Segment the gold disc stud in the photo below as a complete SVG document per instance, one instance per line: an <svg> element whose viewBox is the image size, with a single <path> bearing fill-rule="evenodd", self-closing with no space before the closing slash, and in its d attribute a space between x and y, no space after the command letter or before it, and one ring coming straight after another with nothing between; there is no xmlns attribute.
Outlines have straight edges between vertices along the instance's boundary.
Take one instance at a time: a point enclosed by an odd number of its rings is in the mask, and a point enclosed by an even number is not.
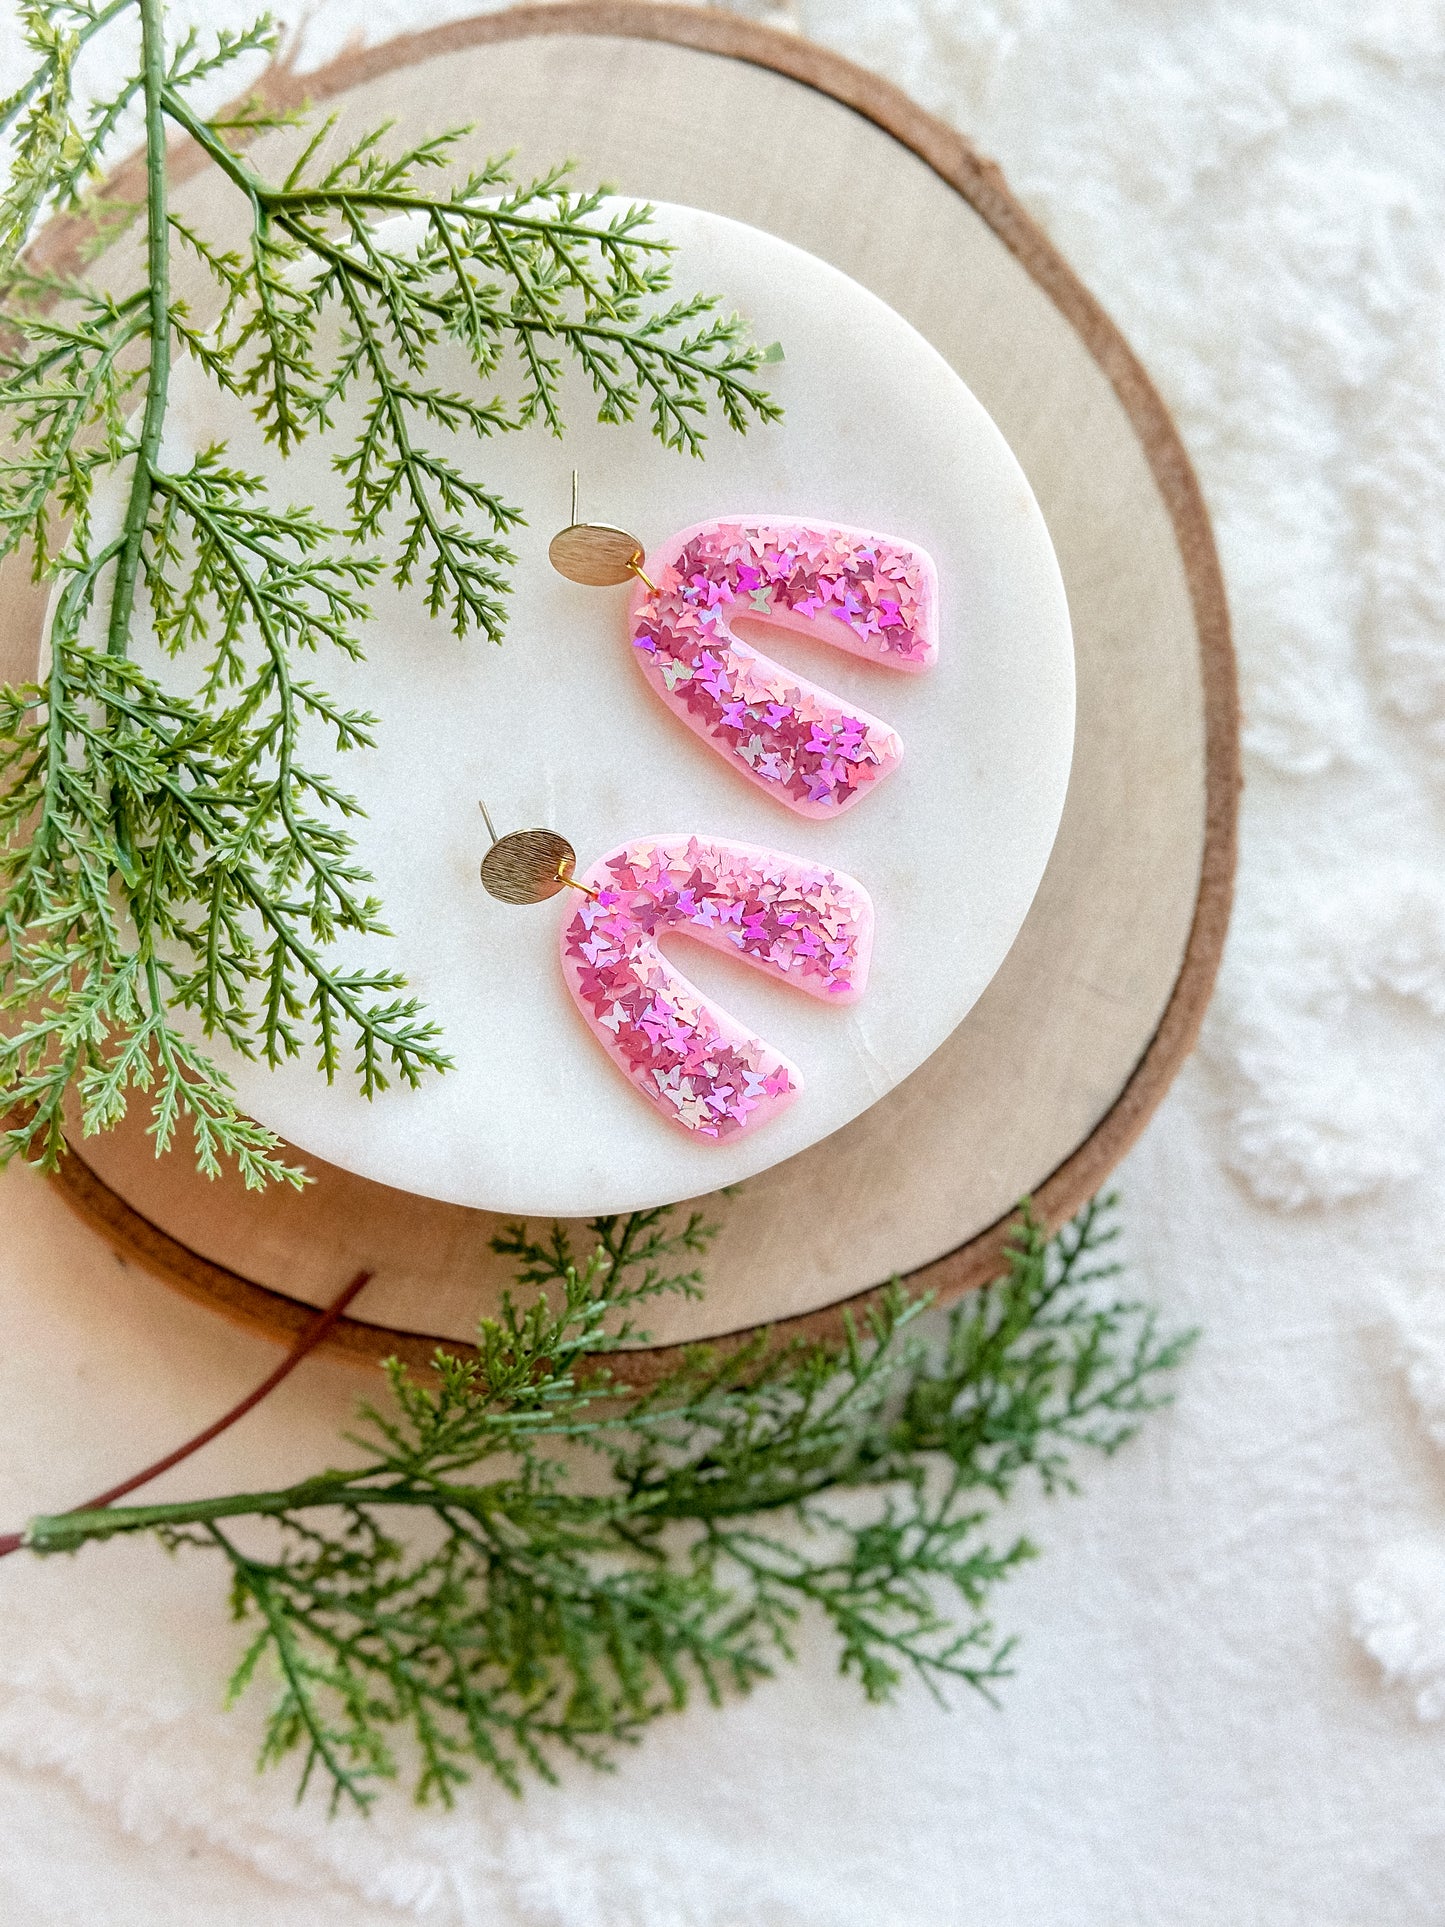
<svg viewBox="0 0 1445 1927"><path fill-rule="evenodd" d="M580 585L594 587L619 585L639 574L644 555L641 543L627 531L609 525L574 522L558 532L549 545L549 560L559 574Z"/></svg>
<svg viewBox="0 0 1445 1927"><path fill-rule="evenodd" d="M509 904L527 904L543 901L559 893L569 883L576 861L574 848L564 837L549 829L530 829L503 835L492 844L480 864L482 886L495 898Z"/></svg>

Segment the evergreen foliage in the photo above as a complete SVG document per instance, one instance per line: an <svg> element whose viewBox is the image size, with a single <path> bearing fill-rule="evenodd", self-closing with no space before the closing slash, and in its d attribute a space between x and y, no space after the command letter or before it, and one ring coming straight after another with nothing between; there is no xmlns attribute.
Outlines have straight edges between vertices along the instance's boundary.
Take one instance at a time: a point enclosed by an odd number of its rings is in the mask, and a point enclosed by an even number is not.
<svg viewBox="0 0 1445 1927"><path fill-rule="evenodd" d="M378 719L340 706L304 671L313 655L361 653L369 589L381 576L421 586L431 613L461 636L501 639L518 508L462 470L455 442L540 426L560 434L564 367L583 370L605 422L646 414L666 445L699 454L710 403L736 431L779 414L754 376L765 356L707 296L669 300L669 246L651 231L646 206L609 213L600 194L571 192L564 169L518 184L500 160L458 176L450 166L463 129L394 152L378 128L335 155L332 122L319 123L282 179L266 179L245 156L254 136L287 120L254 100L222 113L196 105L234 65L276 51L275 25L166 40L163 0L53 0L20 10L35 69L0 109L13 152L0 210L0 557L20 551L57 590L44 680L0 695L0 1151L52 1166L64 1152L65 1097L74 1089L86 1133L107 1128L143 1093L158 1151L188 1125L202 1171L233 1161L248 1185L300 1180L270 1134L238 1111L228 1077L193 1040L197 1033L274 1064L311 1049L327 1078L353 1066L366 1094L447 1066L444 1042L394 969L341 967L331 947L343 933L385 934L383 915L345 826L359 806L305 755L306 733L325 730L342 750L372 742ZM333 436L347 500L343 527L274 501L217 446L180 468L163 460L162 437L176 351L249 406L282 458L308 435ZM145 222L147 285L126 296L27 264L27 244L52 214L80 213L103 240L136 215ZM165 149L180 134L200 145L250 213L246 242L225 247L168 208ZM131 114L144 113L147 200L140 210L107 205L94 186ZM125 80L82 108L75 72L90 42L139 30L139 53ZM140 625L205 665L194 697L170 692L130 659ZM215 296L203 317L171 294L175 251L200 261ZM474 385L453 392L428 372L439 345L462 347ZM335 414L346 397L362 414L354 439L339 436ZM120 492L126 513L114 535L94 510Z"/></svg>
<svg viewBox="0 0 1445 1927"><path fill-rule="evenodd" d="M1162 1336L1149 1309L1115 1295L1108 1199L1049 1240L1025 1210L1000 1279L939 1317L895 1285L839 1343L778 1344L766 1331L738 1347L700 1347L650 1391L636 1393L610 1371L607 1356L638 1337L636 1313L659 1293L696 1292L707 1229L694 1217L676 1228L658 1211L593 1221L594 1249L578 1256L559 1227L543 1242L516 1226L497 1246L516 1261L519 1289L481 1328L474 1358L438 1353L429 1383L389 1365L391 1402L362 1410L357 1463L280 1490L33 1519L24 1540L35 1553L73 1551L89 1541L138 1531L221 1554L230 1570L234 1613L252 1632L230 1686L234 1698L268 1673L280 1680L262 1760L301 1755L301 1790L319 1774L333 1802L364 1806L406 1765L420 1798L448 1801L479 1765L519 1792L529 1769L549 1779L568 1755L602 1766L661 1713L749 1688L794 1654L809 1615L833 1633L841 1667L876 1702L912 1676L938 1695L961 1685L991 1696L1013 1653L987 1614L992 1589L1035 1551L999 1514L1024 1478L1051 1492L1074 1490L1070 1459L1082 1447L1113 1453L1163 1399L1160 1378L1180 1362L1190 1335Z"/></svg>

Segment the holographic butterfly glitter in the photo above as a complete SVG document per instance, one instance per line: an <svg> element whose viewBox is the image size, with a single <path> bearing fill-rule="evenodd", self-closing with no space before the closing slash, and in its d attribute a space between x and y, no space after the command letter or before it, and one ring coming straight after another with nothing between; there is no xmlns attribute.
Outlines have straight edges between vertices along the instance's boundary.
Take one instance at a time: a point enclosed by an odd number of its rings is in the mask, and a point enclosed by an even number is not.
<svg viewBox="0 0 1445 1927"><path fill-rule="evenodd" d="M916 673L936 661L938 592L935 565L920 548L863 531L807 520L745 517L703 523L672 538L646 566L650 581L638 581L630 603L631 638L646 678L681 719L747 777L803 816L831 817L848 807L899 764L904 746L891 726L793 673L741 640L730 625L747 617L800 632L886 667Z"/></svg>
<svg viewBox="0 0 1445 1927"><path fill-rule="evenodd" d="M873 936L873 907L867 892L854 879L813 863L756 846L684 835L630 841L601 857L578 881L591 892L562 927L563 974L590 1028L628 1079L669 1121L704 1139L724 1140L756 1128L791 1103L804 1084L798 1067L708 999L663 957L658 941L673 932L724 951L811 995L836 1003L853 1002L865 988Z"/></svg>

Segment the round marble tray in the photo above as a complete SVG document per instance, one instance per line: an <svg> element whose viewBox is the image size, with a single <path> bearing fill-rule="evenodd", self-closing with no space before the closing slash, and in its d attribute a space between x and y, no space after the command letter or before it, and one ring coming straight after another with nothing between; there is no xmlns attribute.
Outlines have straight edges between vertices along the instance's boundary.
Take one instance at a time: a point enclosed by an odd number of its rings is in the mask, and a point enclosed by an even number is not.
<svg viewBox="0 0 1445 1927"><path fill-rule="evenodd" d="M566 435L459 436L449 451L475 479L529 512L509 541L516 555L504 646L458 637L429 611L425 582L373 584L363 661L332 654L316 672L335 702L379 718L374 746L339 755L326 727L302 728L302 754L362 805L349 833L383 903L389 938L337 937L333 968L394 967L441 1028L452 1068L365 1098L354 1076L318 1077L310 1049L276 1068L193 1033L233 1081L242 1108L312 1158L419 1196L516 1216L583 1217L646 1208L739 1183L821 1142L910 1075L959 1025L1011 949L1041 880L1064 806L1073 738L1073 656L1065 594L1044 520L1001 434L943 356L870 291L810 253L715 212L654 201L653 231L671 241L674 289L705 288L788 354L766 377L785 420L736 435L712 411L705 461L662 447L644 425L601 425L584 371L571 367L561 383ZM901 766L856 806L828 820L798 816L704 748L647 686L629 645L627 589L580 588L550 567L547 540L566 519L571 471L585 481L584 506L640 534L654 574L675 535L716 515L798 513L903 537L927 551L939 575L938 661L910 676L767 626L754 635L765 651L887 722L905 744ZM777 1119L721 1142L681 1130L638 1096L585 1027L557 967L558 934L573 905L502 907L478 886L486 840L479 797L503 827L551 826L572 840L584 867L607 849L663 831L722 837L833 867L863 881L877 914L867 994L845 1009L680 942L671 961L734 1017L800 1066L802 1091ZM182 467L220 439L236 467L269 475L277 499L306 502L327 525L345 523L348 483L334 471L335 438L312 436L280 462L245 399L224 395L184 356L172 369L166 459ZM197 688L205 652L171 658L154 638L136 637L131 654L163 686ZM444 391L476 387L465 353L446 341L432 351L428 378ZM251 150L263 173L284 176L304 135L291 129ZM331 411L334 437L354 436L365 404L353 394ZM118 476L99 511L121 525L125 492ZM95 609L89 639L103 648L103 614Z"/></svg>
<svg viewBox="0 0 1445 1927"><path fill-rule="evenodd" d="M1167 412L1124 341L983 159L887 84L816 48L710 12L648 4L544 5L453 24L348 56L317 74L273 74L271 92L324 105L350 127L390 118L403 138L466 119L478 125L477 152L514 148L523 172L568 153L623 193L712 209L780 236L833 263L885 299L954 366L1002 429L1041 504L1060 561L1074 626L1078 699L1075 759L1062 824L1042 886L1006 963L950 1039L899 1087L840 1132L702 1207L719 1226L704 1300L655 1308L655 1350L637 1355L637 1376L657 1368L671 1344L770 1323L821 1331L893 1272L951 1296L992 1274L1009 1209L1025 1193L1056 1220L1095 1190L1144 1124L1195 1038L1222 948L1233 868L1238 767L1234 674L1222 585L1200 493ZM422 1363L439 1337L459 1345L508 1277L488 1247L498 1219L419 1197L307 1160L318 1181L300 1198L205 1183L178 1156L156 1161L139 1125L81 1144L56 1182L124 1252L238 1320L288 1334L363 1264L376 1276L332 1346L366 1360L394 1351ZM2 668L13 674L37 635L36 604L12 594ZM200 155L178 155L176 203L194 208L209 192Z"/></svg>

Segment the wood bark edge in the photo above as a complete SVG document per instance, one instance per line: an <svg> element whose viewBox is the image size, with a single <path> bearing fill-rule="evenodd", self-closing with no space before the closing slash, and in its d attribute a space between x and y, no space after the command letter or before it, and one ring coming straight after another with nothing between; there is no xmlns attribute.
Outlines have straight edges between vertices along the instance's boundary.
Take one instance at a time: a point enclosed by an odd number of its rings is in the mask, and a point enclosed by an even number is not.
<svg viewBox="0 0 1445 1927"><path fill-rule="evenodd" d="M718 12L648 0L548 0L397 37L348 54L302 77L283 64L273 69L263 91L278 104L323 101L396 70L463 50L529 36L581 35L662 41L758 66L826 94L873 123L912 151L969 203L1070 323L1111 383L1139 439L1169 514L1186 575L1200 645L1205 733L1205 841L1195 910L1181 968L1159 1026L1117 1099L1086 1139L1038 1186L1032 1203L1041 1220L1057 1226L1094 1194L1137 1139L1197 1038L1221 959L1232 901L1240 779L1237 681L1226 597L1209 518L1193 468L1165 404L1122 334L1010 191L999 168L892 84L821 46ZM317 1309L205 1258L151 1223L72 1152L53 1179L66 1200L119 1251L185 1294L251 1329L295 1339L314 1321ZM948 1301L998 1275L1011 1218L1005 1216L951 1252L908 1275L906 1282ZM434 1336L343 1317L323 1348L366 1364L394 1355L421 1369L441 1342ZM766 1325L778 1342L840 1336L845 1310L859 1315L883 1288L881 1284L819 1309ZM612 1359L619 1375L642 1387L668 1372L687 1347L673 1345L629 1352ZM58 222L46 238L46 264L59 268L82 237L79 223ZM760 1328L755 1326L707 1342L720 1350L745 1344ZM175 157L182 177L206 164L191 147ZM444 1348L465 1355L471 1348L448 1338ZM123 193L129 162L112 185Z"/></svg>

